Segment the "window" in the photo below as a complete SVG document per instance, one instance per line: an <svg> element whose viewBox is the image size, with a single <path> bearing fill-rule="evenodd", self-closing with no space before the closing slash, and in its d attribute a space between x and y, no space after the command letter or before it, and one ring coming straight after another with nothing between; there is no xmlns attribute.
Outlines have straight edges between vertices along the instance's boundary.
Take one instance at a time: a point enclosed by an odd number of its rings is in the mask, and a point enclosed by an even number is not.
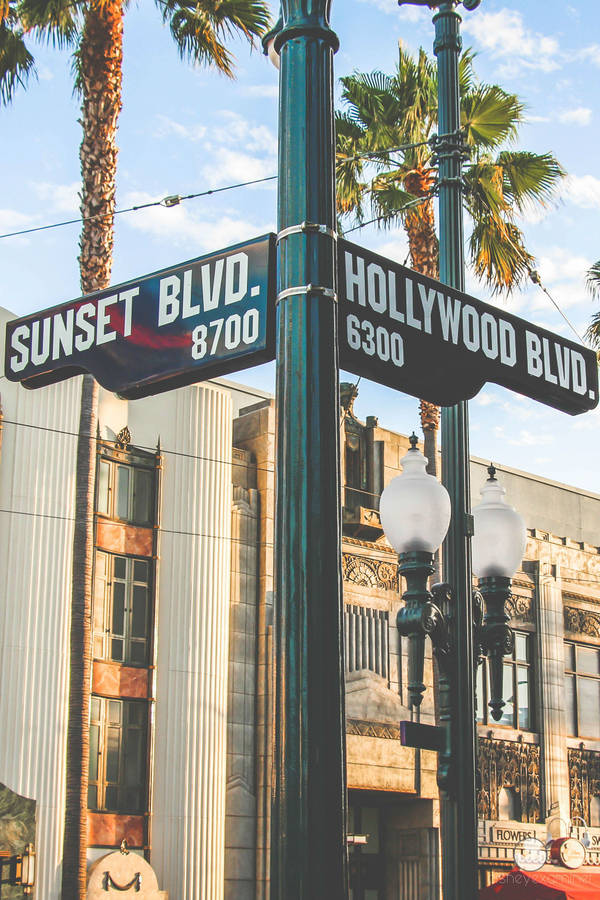
<svg viewBox="0 0 600 900"><path fill-rule="evenodd" d="M154 469L128 464L102 457L98 460L97 495L97 512L107 516L140 525L151 525L154 517Z"/></svg>
<svg viewBox="0 0 600 900"><path fill-rule="evenodd" d="M600 648L577 643L565 642L565 702L567 729L568 735L592 738L600 738Z"/></svg>
<svg viewBox="0 0 600 900"><path fill-rule="evenodd" d="M95 658L106 659L130 665L146 665L148 661L150 626L150 590L151 564L150 560L119 556L97 550L95 567L93 652Z"/></svg>
<svg viewBox="0 0 600 900"><path fill-rule="evenodd" d="M490 698L489 689L489 675L487 658L477 670L477 720L482 723L504 725L523 730L534 730L533 699L532 644L533 635L525 632L514 631L515 642L512 656L504 658L503 675L503 689L502 693L505 703L500 721L496 723L492 717L488 704Z"/></svg>
<svg viewBox="0 0 600 900"><path fill-rule="evenodd" d="M146 805L147 705L144 701L116 700L92 696L90 707L90 747L88 805L89 809L133 813L144 813Z"/></svg>

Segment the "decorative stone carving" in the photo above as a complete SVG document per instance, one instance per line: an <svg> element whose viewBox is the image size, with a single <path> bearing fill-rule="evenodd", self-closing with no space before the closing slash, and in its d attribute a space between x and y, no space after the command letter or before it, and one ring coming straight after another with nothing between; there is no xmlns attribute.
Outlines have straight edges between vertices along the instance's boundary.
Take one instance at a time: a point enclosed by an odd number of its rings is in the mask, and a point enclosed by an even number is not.
<svg viewBox="0 0 600 900"><path fill-rule="evenodd" d="M586 635L600 639L600 614L584 609L573 607L565 606L564 611L564 622L565 630L573 633Z"/></svg>
<svg viewBox="0 0 600 900"><path fill-rule="evenodd" d="M123 427L117 435L116 440L116 448L123 450L127 450L131 442L131 434L127 426Z"/></svg>
<svg viewBox="0 0 600 900"><path fill-rule="evenodd" d="M344 581L362 586L398 591L398 566L393 563L345 553L342 556L342 571Z"/></svg>
<svg viewBox="0 0 600 900"><path fill-rule="evenodd" d="M520 820L527 822L538 822L540 817L540 749L538 745L524 743L517 741L498 741L487 738L480 738L478 742L478 769L480 781L478 787L478 814L480 819L491 820L498 819L498 798L500 790L504 787L512 788L520 802L521 813Z"/></svg>
<svg viewBox="0 0 600 900"><path fill-rule="evenodd" d="M347 734L387 739L400 740L400 728L394 725L358 719L346 719L346 730Z"/></svg>
<svg viewBox="0 0 600 900"><path fill-rule="evenodd" d="M160 891L155 873L150 865L143 857L128 850L124 840L119 851L112 852L102 857L93 864L88 875L87 894L88 900L102 900L108 894L122 893L128 896L134 896L148 900L168 900L167 892Z"/></svg>
<svg viewBox="0 0 600 900"><path fill-rule="evenodd" d="M580 816L588 825L591 819L590 810L590 802L592 798L600 796L600 752L580 749L568 749L568 757L570 800L570 817Z"/></svg>
<svg viewBox="0 0 600 900"><path fill-rule="evenodd" d="M510 598L506 603L506 610L511 620L518 620L523 622L534 623L534 617L533 598L515 594L511 594Z"/></svg>

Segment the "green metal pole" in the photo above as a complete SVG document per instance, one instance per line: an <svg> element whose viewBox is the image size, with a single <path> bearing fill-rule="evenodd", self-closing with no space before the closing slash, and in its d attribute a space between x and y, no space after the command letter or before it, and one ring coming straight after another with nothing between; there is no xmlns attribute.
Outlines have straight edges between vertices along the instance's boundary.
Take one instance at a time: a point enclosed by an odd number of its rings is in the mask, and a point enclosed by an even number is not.
<svg viewBox="0 0 600 900"><path fill-rule="evenodd" d="M276 33L275 48L280 54L279 187L278 205L279 227L276 412L277 416L276 573L276 680L275 789L272 820L271 900L347 900L347 883L344 686L342 648L341 509L339 469L339 388L336 311L333 89L333 55L339 43L329 24L330 0L282 0L282 28Z"/></svg>
<svg viewBox="0 0 600 900"><path fill-rule="evenodd" d="M451 768L442 799L442 861L444 900L468 900L477 896L478 875L476 781L476 730L474 700L473 608L471 578L468 406L465 401L443 409L441 430L442 480L450 495L453 514L443 551L444 579L452 585L455 594L453 631L455 656L455 687L451 726ZM440 281L464 291L464 243L461 186L461 142L458 138L460 119L458 66L461 47L460 20L455 1L436 3L434 49L438 62L438 131L442 141L438 149L439 167Z"/></svg>

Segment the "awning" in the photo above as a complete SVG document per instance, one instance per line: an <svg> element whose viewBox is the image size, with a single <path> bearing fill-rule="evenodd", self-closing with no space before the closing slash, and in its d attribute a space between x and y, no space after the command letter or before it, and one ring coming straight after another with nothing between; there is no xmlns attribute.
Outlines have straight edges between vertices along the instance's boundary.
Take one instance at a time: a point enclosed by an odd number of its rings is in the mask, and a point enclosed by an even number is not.
<svg viewBox="0 0 600 900"><path fill-rule="evenodd" d="M536 872L527 873L519 869L515 868L497 882L480 890L480 900L600 900L600 870L587 867L576 870L570 870L553 866L544 866L544 868Z"/></svg>

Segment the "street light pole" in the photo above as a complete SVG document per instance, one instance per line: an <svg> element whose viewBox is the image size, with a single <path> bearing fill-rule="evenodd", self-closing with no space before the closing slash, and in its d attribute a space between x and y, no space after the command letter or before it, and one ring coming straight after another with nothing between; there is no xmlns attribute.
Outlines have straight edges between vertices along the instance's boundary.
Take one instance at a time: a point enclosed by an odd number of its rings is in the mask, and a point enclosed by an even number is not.
<svg viewBox="0 0 600 900"><path fill-rule="evenodd" d="M474 617L470 541L471 536L468 412L467 401L441 410L442 481L451 498L453 514L443 551L444 580L454 587L455 691L451 724L451 767L441 810L443 856L442 865L445 900L459 900L476 897L478 888L477 800L476 783L475 668L473 630ZM459 290L464 290L464 244L462 198L462 151L458 67L461 47L460 18L454 1L436 3L434 52L438 61L438 121L439 225L440 232L439 275L441 281ZM478 1L465 6L472 9Z"/></svg>
<svg viewBox="0 0 600 900"><path fill-rule="evenodd" d="M276 381L277 430L275 562L276 654L275 793L272 819L271 900L347 900L344 680L342 635L341 506L339 470L339 384L336 309L336 258L333 105L333 55L339 43L329 24L330 0L283 0L281 22L265 40L274 39L273 51L280 57L277 344Z"/></svg>
<svg viewBox="0 0 600 900"><path fill-rule="evenodd" d="M468 900L477 896L478 851L477 847L475 669L473 629L475 613L472 592L470 537L472 530L470 503L468 409L466 401L442 409L441 426L442 481L450 496L453 514L443 551L444 581L454 586L453 632L455 636L452 703L445 702L450 698L445 676L441 685L441 723L448 731L439 771L441 788L442 876L445 900ZM439 279L451 287L464 291L464 242L462 200L462 161L464 150L460 127L459 58L461 49L459 0L399 0L400 5L406 2L435 9L433 20L435 27L434 51L438 62L438 138L436 145L439 179ZM471 10L479 5L480 0L462 0L465 8Z"/></svg>

